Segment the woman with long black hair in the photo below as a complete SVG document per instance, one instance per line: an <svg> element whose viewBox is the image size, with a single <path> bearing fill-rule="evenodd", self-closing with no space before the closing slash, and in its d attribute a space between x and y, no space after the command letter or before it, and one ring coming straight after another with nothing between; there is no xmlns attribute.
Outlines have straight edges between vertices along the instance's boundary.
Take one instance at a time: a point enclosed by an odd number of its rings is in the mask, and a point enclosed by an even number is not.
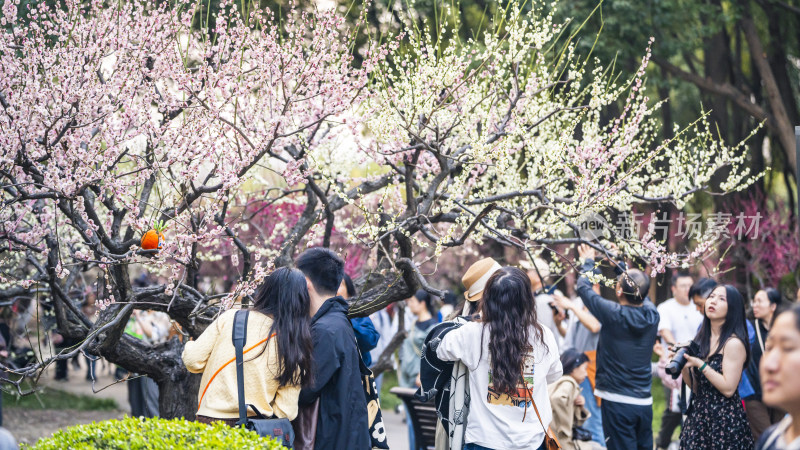
<svg viewBox="0 0 800 450"><path fill-rule="evenodd" d="M687 362L682 373L684 381L692 388L693 394L681 435L680 449L753 449L754 442L738 390L741 375L750 358L749 340L746 325L744 299L737 289L730 285L720 285L712 291L704 305L704 318L700 330L694 340L699 349L698 356L686 356Z"/></svg>
<svg viewBox="0 0 800 450"><path fill-rule="evenodd" d="M536 449L543 444L546 428L552 420L552 412L546 385L556 382L563 372L555 339L551 331L541 326L536 320L536 309L529 278L522 270L510 266L496 271L487 282L480 306L480 320L466 323L445 335L436 351L438 358L448 361L461 360L469 369L470 409L465 435L465 450L496 449ZM533 407L541 414L541 424Z"/></svg>
<svg viewBox="0 0 800 450"><path fill-rule="evenodd" d="M310 382L312 345L309 311L310 303L305 276L297 269L279 268L268 277L258 292L247 322L247 333L243 365L246 400L267 417L295 419L297 413L300 388ZM182 357L187 369L193 373L203 373L200 386L197 420L204 423L221 421L233 426L238 419L237 381L235 363L235 350L232 339L235 310L228 310L211 323L196 341L187 342Z"/></svg>

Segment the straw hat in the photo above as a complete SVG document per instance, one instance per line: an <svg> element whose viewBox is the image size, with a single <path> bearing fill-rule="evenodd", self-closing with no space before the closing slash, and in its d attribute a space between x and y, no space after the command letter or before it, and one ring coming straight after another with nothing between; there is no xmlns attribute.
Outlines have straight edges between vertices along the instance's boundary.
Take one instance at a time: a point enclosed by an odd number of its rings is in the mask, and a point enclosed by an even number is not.
<svg viewBox="0 0 800 450"><path fill-rule="evenodd" d="M476 262L470 266L462 278L462 282L466 289L464 295L468 301L473 302L481 299L487 282L493 274L503 267L498 262L491 258L485 258Z"/></svg>
<svg viewBox="0 0 800 450"><path fill-rule="evenodd" d="M519 261L519 265L523 270L528 271L536 271L538 268L538 272L543 280L547 279L551 274L548 263L540 257L535 257L533 263L529 260L525 258Z"/></svg>

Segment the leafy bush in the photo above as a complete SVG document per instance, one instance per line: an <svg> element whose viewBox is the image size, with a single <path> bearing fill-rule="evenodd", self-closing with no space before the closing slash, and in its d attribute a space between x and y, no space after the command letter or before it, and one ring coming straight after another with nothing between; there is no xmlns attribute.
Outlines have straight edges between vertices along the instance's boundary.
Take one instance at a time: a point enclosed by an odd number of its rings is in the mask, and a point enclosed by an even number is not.
<svg viewBox="0 0 800 450"><path fill-rule="evenodd" d="M67 449L76 450L97 448L127 450L150 449L180 449L185 450L214 448L259 449L286 449L276 441L261 437L254 433L241 428L234 428L221 423L210 425L179 419L168 420L159 418L147 419L127 417L121 420L111 420L70 427L58 431L50 438L39 440L34 446L25 448L35 450L58 450Z"/></svg>

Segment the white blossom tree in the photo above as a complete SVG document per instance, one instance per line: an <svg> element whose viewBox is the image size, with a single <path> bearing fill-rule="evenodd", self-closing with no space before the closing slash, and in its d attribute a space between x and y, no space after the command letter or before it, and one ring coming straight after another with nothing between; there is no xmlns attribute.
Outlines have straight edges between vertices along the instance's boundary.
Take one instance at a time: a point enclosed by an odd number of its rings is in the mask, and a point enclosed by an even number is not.
<svg viewBox="0 0 800 450"><path fill-rule="evenodd" d="M143 0L110 5L69 0L61 10L42 5L24 11L8 0L3 5L0 63L0 176L2 198L0 242L0 302L33 297L54 309L58 332L82 343L13 372L34 378L52 362L84 351L153 377L161 388L161 415L194 417L199 377L188 374L180 359L182 344L176 339L154 347L122 332L134 308L164 311L190 336L198 336L220 310L247 299L273 267L285 265L306 245L353 246L372 251L367 272L357 283L363 291L351 304L351 315L365 315L408 296L419 287L438 293L418 267L470 242L493 240L528 257L559 245L586 242L606 253L609 241L661 271L668 264L689 264L714 243L709 236L690 254L668 254L650 235L610 236L607 241L589 240L579 232L581 221L590 213L609 221L640 203L673 201L679 208L698 191L741 189L753 181L738 150L720 145L702 119L674 133L677 138L659 143L653 104L643 91L649 50L635 79L619 82L598 62L577 54L552 17L553 6L536 2L524 12L515 4L480 37L466 42L433 40L454 23L441 22L439 30L415 30L355 49L355 33L336 12L291 10L284 18L258 8L222 3L213 31L192 29L197 4L184 0L156 8ZM230 289L220 293L201 284L201 266L225 258L238 276ZM169 226L161 250L142 250L139 239L158 220ZM87 289L96 291L103 308L94 324L77 306ZM130 278L141 269L161 276L161 283L134 288ZM610 122L603 119L608 104L624 97L624 111ZM257 219L269 207L286 217L267 226ZM725 183L712 187L711 176L725 167ZM563 253L556 258L567 271L570 257ZM384 369L392 347L375 364ZM361 52L361 65L353 64L353 52Z"/></svg>

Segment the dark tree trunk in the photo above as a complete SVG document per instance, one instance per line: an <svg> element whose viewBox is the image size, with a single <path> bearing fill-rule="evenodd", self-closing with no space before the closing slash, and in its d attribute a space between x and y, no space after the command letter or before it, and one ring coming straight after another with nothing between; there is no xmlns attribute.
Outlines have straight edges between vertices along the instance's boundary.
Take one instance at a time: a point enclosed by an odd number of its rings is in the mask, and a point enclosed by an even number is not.
<svg viewBox="0 0 800 450"><path fill-rule="evenodd" d="M190 420L194 420L198 402L201 375L188 373L181 357L184 345L179 339L173 338L163 343L152 346L133 336L126 334L116 337L100 333L97 340L90 343L88 349L90 353L100 355L109 361L120 366L133 373L147 375L159 385L159 413L161 417L168 418L183 417ZM110 307L98 317L98 322L122 315L120 323L127 323L131 308L117 304Z"/></svg>
<svg viewBox="0 0 800 450"><path fill-rule="evenodd" d="M733 82L730 45L728 34L723 26L719 31L706 40L704 48L704 70L706 78L718 85ZM704 102L711 107L710 118L711 126L715 133L717 132L724 143L731 144L730 122L728 114L728 100L724 96L714 95L707 95ZM713 186L719 186L722 181L728 178L728 170L723 169L714 174L711 181ZM721 211L724 206L725 198L717 196L713 198L715 211ZM710 0L710 4L714 6L717 11L722 11L721 0ZM707 19L715 22L718 18Z"/></svg>
<svg viewBox="0 0 800 450"><path fill-rule="evenodd" d="M159 408L160 416L166 418L184 418L188 420L194 420L198 406L198 394L200 387L201 374L192 374L185 370L181 373L157 383L159 387Z"/></svg>
<svg viewBox="0 0 800 450"><path fill-rule="evenodd" d="M731 70L729 39L726 31L723 27L719 32L707 39L704 50L704 69L706 77L710 79L717 84L723 84L728 81ZM721 137L726 141L730 139L729 130L728 105L727 99L721 96L715 95L708 95L705 101L712 107L711 115L712 126L718 127ZM711 0L710 3L721 12L722 8L720 0ZM713 20L719 20L715 18Z"/></svg>

